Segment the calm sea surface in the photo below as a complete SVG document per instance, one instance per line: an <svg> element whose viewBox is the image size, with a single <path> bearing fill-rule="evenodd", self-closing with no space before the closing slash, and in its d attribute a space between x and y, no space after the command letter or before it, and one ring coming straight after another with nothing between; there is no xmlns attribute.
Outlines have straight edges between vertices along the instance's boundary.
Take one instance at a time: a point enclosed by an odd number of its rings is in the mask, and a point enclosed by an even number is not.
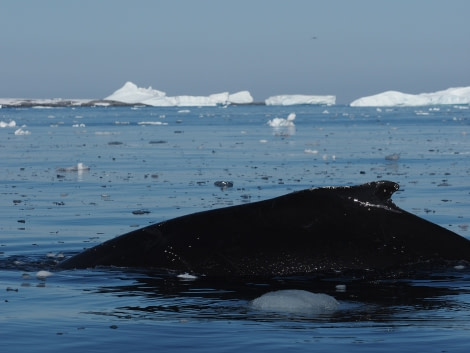
<svg viewBox="0 0 470 353"><path fill-rule="evenodd" d="M398 206L462 235L470 239L470 111L468 106L450 106L388 109L296 106L290 107L236 106L211 108L98 107L94 108L0 108L0 122L16 121L16 127L0 127L0 213L0 352L123 352L190 351L211 352L242 351L453 352L468 352L470 348L470 268L454 268L417 279L366 281L356 278L270 280L257 283L220 283L170 278L152 273L114 269L58 271L53 265L66 257L118 235L152 223L197 211L262 200L309 187L358 184L380 179L397 181L402 189L392 197ZM320 313L291 313L259 311L251 307L250 301L267 292L281 288L302 289L331 295L341 302L337 310ZM291 113L296 113L295 128L273 128L267 125L268 120L287 117ZM223 190L213 185L217 181L233 181L233 187ZM37 271L50 271L52 276L37 278ZM337 290L337 284L346 285L346 290Z"/></svg>

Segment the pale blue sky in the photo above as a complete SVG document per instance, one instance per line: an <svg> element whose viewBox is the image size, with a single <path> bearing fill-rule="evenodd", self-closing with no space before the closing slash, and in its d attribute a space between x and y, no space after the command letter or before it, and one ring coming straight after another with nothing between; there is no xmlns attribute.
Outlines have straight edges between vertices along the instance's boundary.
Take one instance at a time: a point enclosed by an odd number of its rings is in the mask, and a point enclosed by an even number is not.
<svg viewBox="0 0 470 353"><path fill-rule="evenodd" d="M249 90L257 102L276 94L336 94L338 103L348 103L357 98L391 89L411 93L431 92L452 87L470 85L470 0L397 0L391 1L369 0L144 0L2 0L0 7L0 97L53 98L103 98L119 88L127 81L165 91L169 95L205 95L225 91Z"/></svg>

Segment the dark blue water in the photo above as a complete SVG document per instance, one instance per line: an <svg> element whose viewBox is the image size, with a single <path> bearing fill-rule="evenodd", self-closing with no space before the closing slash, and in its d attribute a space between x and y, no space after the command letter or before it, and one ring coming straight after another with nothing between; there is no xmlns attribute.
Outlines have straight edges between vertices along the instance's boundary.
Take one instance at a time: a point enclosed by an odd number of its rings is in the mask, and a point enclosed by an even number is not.
<svg viewBox="0 0 470 353"><path fill-rule="evenodd" d="M392 197L398 206L469 238L470 210L470 111L467 106L451 106L389 109L297 106L293 107L246 106L221 108L104 108L0 109L0 122L16 121L16 127L0 128L1 167L0 172L0 348L2 352L183 351L217 352L222 351L386 351L467 352L470 347L470 271L467 267L450 267L415 278L363 280L359 278L274 279L252 283L215 282L172 278L155 273L113 269L60 271L54 268L55 263L83 249L138 227L196 211L261 200L314 186L358 184L379 179L397 181L402 189ZM337 310L319 313L268 312L252 309L250 301L269 291L288 288L329 294L341 302ZM285 118L292 112L296 113L295 127L274 129L265 123L275 117ZM234 187L223 190L213 185L220 180L233 181ZM52 276L39 279L36 275L41 270L50 271ZM395 153L399 160L385 159ZM88 169L76 170L79 162ZM346 285L346 290L338 290L336 285ZM25 134L14 135L20 127Z"/></svg>

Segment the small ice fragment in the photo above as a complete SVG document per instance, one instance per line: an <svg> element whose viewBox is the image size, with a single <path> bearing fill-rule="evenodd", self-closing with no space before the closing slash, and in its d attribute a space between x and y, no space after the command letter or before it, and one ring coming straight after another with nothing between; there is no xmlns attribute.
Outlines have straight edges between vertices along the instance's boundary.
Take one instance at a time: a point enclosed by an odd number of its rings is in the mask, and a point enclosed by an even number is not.
<svg viewBox="0 0 470 353"><path fill-rule="evenodd" d="M305 148L304 153L315 154L319 153L318 152L318 150L306 149Z"/></svg>
<svg viewBox="0 0 470 353"><path fill-rule="evenodd" d="M346 290L346 285L344 284L337 284L335 288L337 292L345 292Z"/></svg>
<svg viewBox="0 0 470 353"><path fill-rule="evenodd" d="M225 189L233 187L233 182L231 181L217 181L213 183L215 186L221 188L221 190L225 190Z"/></svg>
<svg viewBox="0 0 470 353"><path fill-rule="evenodd" d="M139 125L167 125L169 124L164 122L158 121L143 121L141 122L136 123Z"/></svg>
<svg viewBox="0 0 470 353"><path fill-rule="evenodd" d="M294 121L296 117L296 114L294 113L290 113L287 118L288 121Z"/></svg>
<svg viewBox="0 0 470 353"><path fill-rule="evenodd" d="M30 135L31 133L31 132L27 130L23 130L23 127L26 127L24 126L20 128L15 131L14 134L19 136L22 135Z"/></svg>
<svg viewBox="0 0 470 353"><path fill-rule="evenodd" d="M150 213L150 211L149 210L139 209L140 210L136 210L132 211L132 214L137 215L151 214Z"/></svg>
<svg viewBox="0 0 470 353"><path fill-rule="evenodd" d="M271 120L269 120L267 124L272 127L294 127L294 121L296 117L296 114L294 113L290 113L287 118L288 119L279 118L275 118Z"/></svg>
<svg viewBox="0 0 470 353"><path fill-rule="evenodd" d="M385 156L385 159L391 161L395 161L399 160L400 156L400 154L398 153L395 153Z"/></svg>
<svg viewBox="0 0 470 353"><path fill-rule="evenodd" d="M78 172L89 171L90 169L91 168L87 166L82 163L77 163L77 165L75 166L64 168L57 168L57 172Z"/></svg>
<svg viewBox="0 0 470 353"><path fill-rule="evenodd" d="M194 280L198 278L197 276L189 274L190 273L181 273L183 274L179 274L177 277L184 280Z"/></svg>
<svg viewBox="0 0 470 353"><path fill-rule="evenodd" d="M52 273L48 271L44 270L41 270L37 272L36 275L37 278L43 280L50 276L52 276Z"/></svg>

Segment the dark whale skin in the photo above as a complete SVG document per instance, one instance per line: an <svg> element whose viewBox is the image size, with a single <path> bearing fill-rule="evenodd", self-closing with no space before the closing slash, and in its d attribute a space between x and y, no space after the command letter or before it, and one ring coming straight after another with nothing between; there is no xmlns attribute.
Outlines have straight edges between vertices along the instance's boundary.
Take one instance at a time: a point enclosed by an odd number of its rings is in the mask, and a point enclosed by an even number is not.
<svg viewBox="0 0 470 353"><path fill-rule="evenodd" d="M151 268L177 273L187 273L208 276L282 276L317 273L324 271L363 270L384 270L442 260L470 260L470 240L397 207L391 200L392 194L399 189L398 184L390 181L377 181L355 186L311 188L271 199L252 203L200 212L179 217L142 228L117 237L75 255L59 264L62 269L87 268L106 266Z"/></svg>

